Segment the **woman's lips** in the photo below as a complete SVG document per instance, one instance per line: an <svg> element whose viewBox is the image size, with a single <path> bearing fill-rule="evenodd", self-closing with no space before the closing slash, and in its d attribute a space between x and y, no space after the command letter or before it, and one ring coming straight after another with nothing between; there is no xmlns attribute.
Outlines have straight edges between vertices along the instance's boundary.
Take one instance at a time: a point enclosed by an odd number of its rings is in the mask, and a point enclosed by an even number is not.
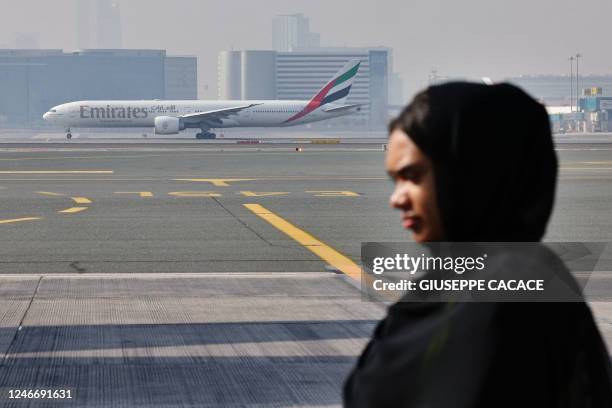
<svg viewBox="0 0 612 408"><path fill-rule="evenodd" d="M403 227L406 229L415 229L417 226L418 221L416 217L404 217L403 220Z"/></svg>

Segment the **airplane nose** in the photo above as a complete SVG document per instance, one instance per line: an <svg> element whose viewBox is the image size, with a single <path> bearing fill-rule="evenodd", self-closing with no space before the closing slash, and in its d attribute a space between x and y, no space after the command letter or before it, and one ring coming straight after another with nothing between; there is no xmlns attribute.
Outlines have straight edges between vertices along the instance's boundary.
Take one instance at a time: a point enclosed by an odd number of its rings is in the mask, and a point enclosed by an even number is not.
<svg viewBox="0 0 612 408"><path fill-rule="evenodd" d="M48 112L44 114L43 117L44 120L48 120L50 115L49 114Z"/></svg>

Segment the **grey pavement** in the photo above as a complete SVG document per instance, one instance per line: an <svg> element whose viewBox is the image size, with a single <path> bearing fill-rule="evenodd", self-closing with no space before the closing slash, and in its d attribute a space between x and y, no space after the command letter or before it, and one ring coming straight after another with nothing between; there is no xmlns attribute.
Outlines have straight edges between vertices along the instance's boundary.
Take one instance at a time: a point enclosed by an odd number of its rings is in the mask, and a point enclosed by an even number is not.
<svg viewBox="0 0 612 408"><path fill-rule="evenodd" d="M238 140L246 140L276 143L319 140L323 139L338 140L342 143L384 143L388 135L385 129L377 130L347 131L312 129L297 127L292 128L228 129L219 130L217 140L203 142L195 139L196 129L189 129L177 135L155 135L151 128L133 129L79 129L72 132L74 138L68 143L75 144L117 143L160 144L167 143L203 144L234 143ZM0 129L0 143L38 143L42 144L67 142L65 133L56 129L20 130ZM599 132L597 133L562 133L553 135L557 144L595 143L612 143L612 132Z"/></svg>
<svg viewBox="0 0 612 408"><path fill-rule="evenodd" d="M8 389L70 389L73 399L49 403L53 406L132 407L225 406L336 406L341 403L340 386L383 312L381 305L364 302L353 286L337 275L328 273L294 274L260 274L127 275L47 276L25 275L0 277L1 310L0 317L0 406L40 406L41 402L8 400Z"/></svg>

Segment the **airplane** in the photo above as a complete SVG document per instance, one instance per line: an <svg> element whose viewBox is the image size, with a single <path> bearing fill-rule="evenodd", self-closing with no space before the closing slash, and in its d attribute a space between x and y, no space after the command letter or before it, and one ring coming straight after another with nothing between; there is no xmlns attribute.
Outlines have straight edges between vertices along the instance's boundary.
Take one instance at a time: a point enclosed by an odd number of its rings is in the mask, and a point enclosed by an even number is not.
<svg viewBox="0 0 612 408"><path fill-rule="evenodd" d="M360 65L360 60L348 60L342 69L309 100L266 100L166 101L155 100L131 101L77 101L55 106L43 115L43 119L52 124L65 126L67 139L72 139L71 128L154 127L155 134L164 135L177 134L181 131L190 128L198 128L202 131L196 135L196 139L215 139L216 135L209 129L239 127L285 127L305 124L351 114L360 111L362 104L345 104Z"/></svg>

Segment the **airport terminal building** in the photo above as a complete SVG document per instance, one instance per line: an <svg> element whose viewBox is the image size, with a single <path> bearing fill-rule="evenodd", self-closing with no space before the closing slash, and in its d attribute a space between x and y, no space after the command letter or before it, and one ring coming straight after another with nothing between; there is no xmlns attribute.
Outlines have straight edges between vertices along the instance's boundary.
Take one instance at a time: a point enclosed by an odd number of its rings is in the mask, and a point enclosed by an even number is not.
<svg viewBox="0 0 612 408"><path fill-rule="evenodd" d="M507 78L506 81L519 86L532 96L548 105L568 105L573 101L575 107L576 101L577 84L575 78L571 78L567 75L526 75L518 77ZM582 89L601 88L604 95L612 95L612 75L580 75L578 87L581 96Z"/></svg>
<svg viewBox="0 0 612 408"><path fill-rule="evenodd" d="M575 77L559 75L535 75L510 78L506 80L524 89L528 93L548 106L552 127L555 132L608 132L612 130L612 75L581 75L577 85Z"/></svg>
<svg viewBox="0 0 612 408"><path fill-rule="evenodd" d="M197 99L197 58L193 56L168 56L164 50L88 50L73 52L65 52L59 49L41 50L19 50L7 49L0 52L0 128L33 128L46 125L41 117L50 107L75 100L98 99L116 100L137 99Z"/></svg>
<svg viewBox="0 0 612 408"><path fill-rule="evenodd" d="M342 48L320 48L287 52L250 50L240 51L224 51L220 53L218 63L218 99L268 99L291 100L308 100L345 65L349 59L361 59L361 65L346 103L364 104L360 114L329 120L316 126L348 125L377 127L386 124L388 120L389 66L389 48Z"/></svg>

